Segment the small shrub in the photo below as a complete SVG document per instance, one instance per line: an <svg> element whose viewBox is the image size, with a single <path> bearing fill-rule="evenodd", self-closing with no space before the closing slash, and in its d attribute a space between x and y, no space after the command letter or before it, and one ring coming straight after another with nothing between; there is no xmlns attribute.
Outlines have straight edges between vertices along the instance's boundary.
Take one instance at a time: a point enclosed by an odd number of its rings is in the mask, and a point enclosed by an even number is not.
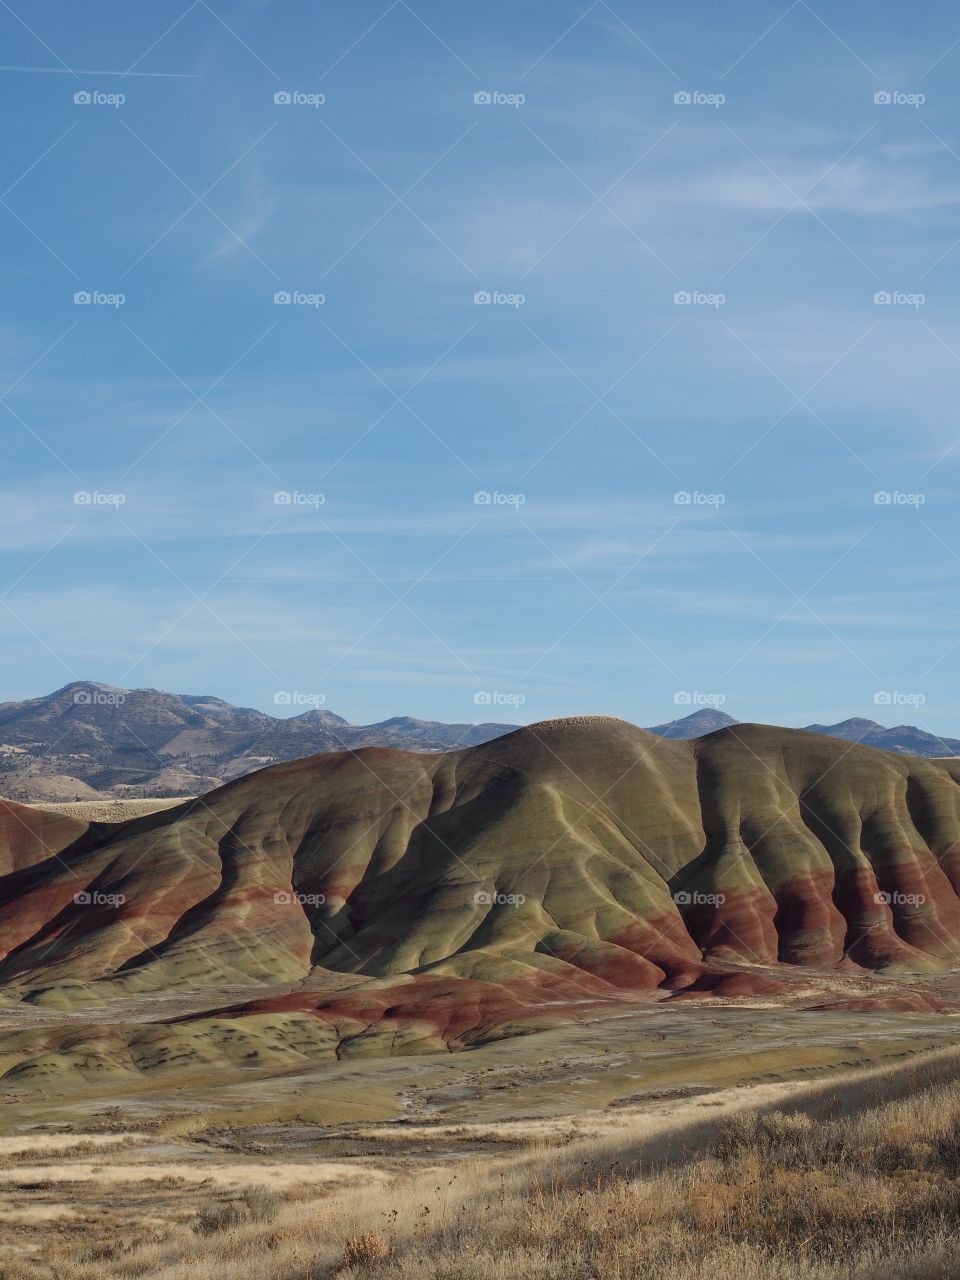
<svg viewBox="0 0 960 1280"><path fill-rule="evenodd" d="M236 1200L227 1202L215 1201L201 1207L193 1224L196 1234L211 1235L240 1225L246 1222L269 1222L277 1215L283 1198L266 1188L255 1186L244 1190Z"/></svg>
<svg viewBox="0 0 960 1280"><path fill-rule="evenodd" d="M377 1232L368 1232L348 1238L343 1251L342 1267L360 1270L371 1269L384 1264L390 1256L390 1247L382 1235Z"/></svg>
<svg viewBox="0 0 960 1280"><path fill-rule="evenodd" d="M240 1197L247 1219L256 1222L268 1222L273 1220L277 1215L282 1204L282 1197L276 1193L263 1186L255 1186L245 1190Z"/></svg>
<svg viewBox="0 0 960 1280"><path fill-rule="evenodd" d="M960 1129L954 1125L936 1136L933 1143L936 1158L946 1174L952 1177L960 1176Z"/></svg>
<svg viewBox="0 0 960 1280"><path fill-rule="evenodd" d="M212 1202L199 1208L192 1228L197 1234L205 1236L214 1234L235 1227L244 1219L239 1206L231 1202Z"/></svg>
<svg viewBox="0 0 960 1280"><path fill-rule="evenodd" d="M804 1113L791 1114L776 1112L765 1114L742 1112L730 1117L720 1124L713 1152L716 1157L725 1162L747 1155L762 1157L797 1151L811 1142L814 1122Z"/></svg>

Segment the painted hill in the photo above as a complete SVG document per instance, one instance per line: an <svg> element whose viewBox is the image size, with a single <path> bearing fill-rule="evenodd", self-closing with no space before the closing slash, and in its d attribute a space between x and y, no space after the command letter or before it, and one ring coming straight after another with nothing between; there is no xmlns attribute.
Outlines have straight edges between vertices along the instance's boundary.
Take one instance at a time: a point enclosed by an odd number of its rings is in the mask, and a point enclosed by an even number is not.
<svg viewBox="0 0 960 1280"><path fill-rule="evenodd" d="M26 832L24 811L8 804L0 816L5 873L0 884L0 982L6 999L66 1009L208 991L207 1007L174 1020L123 1026L104 1013L94 1032L52 1028L0 1040L0 1072L8 1082L60 1073L216 1068L245 1054L290 1064L321 1056L456 1048L579 1015L590 1002L709 995L778 999L795 989L796 974L939 974L960 963L960 764L907 758L801 731L738 724L693 741L662 739L620 720L588 717L540 723L458 753L422 754L376 749L314 756L254 773L182 806L119 825L85 827L65 818ZM219 1009L208 1007L225 985L246 994Z"/></svg>

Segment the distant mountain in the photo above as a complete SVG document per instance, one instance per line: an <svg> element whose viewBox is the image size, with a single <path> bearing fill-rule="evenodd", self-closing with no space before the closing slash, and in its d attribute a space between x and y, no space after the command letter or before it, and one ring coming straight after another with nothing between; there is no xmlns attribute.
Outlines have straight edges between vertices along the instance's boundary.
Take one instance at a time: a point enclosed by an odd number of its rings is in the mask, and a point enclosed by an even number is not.
<svg viewBox="0 0 960 1280"><path fill-rule="evenodd" d="M398 735L423 744L430 744L434 750L437 744L450 749L478 745L504 735L519 726L493 723L474 724L449 724L441 722L420 720L412 717L395 717L367 727L370 729Z"/></svg>
<svg viewBox="0 0 960 1280"><path fill-rule="evenodd" d="M912 726L902 725L889 728L866 718L851 718L833 725L813 724L804 726L806 731L912 756L930 758L960 755L960 740L941 737ZM704 708L680 719L653 727L649 731L659 736L671 739L693 739L739 722L725 712Z"/></svg>
<svg viewBox="0 0 960 1280"><path fill-rule="evenodd" d="M96 682L72 682L48 696L0 705L0 796L24 802L201 794L235 778L271 764L320 753L368 747L386 747L416 751L443 751L481 743L510 732L517 726L506 724L445 724L399 717L374 725L356 726L332 712L315 708L285 720L251 708L237 707L213 696L179 695L148 689L123 689Z"/></svg>
<svg viewBox="0 0 960 1280"><path fill-rule="evenodd" d="M955 755L960 755L960 740L940 737L912 726L904 725L888 728L876 722L860 718L852 718L831 726L815 725L806 726L810 731L907 755L931 758Z"/></svg>
<svg viewBox="0 0 960 1280"><path fill-rule="evenodd" d="M661 737L677 740L693 739L737 723L735 719L724 712L711 708L703 708L682 718L649 728L649 732Z"/></svg>
<svg viewBox="0 0 960 1280"><path fill-rule="evenodd" d="M21 802L44 802L199 795L265 766L317 754L376 746L415 752L442 752L480 745L514 731L518 726L504 723L446 723L399 715L370 725L355 725L327 709L312 708L285 720L253 708L239 707L211 695L181 695L149 689L124 689L96 682L73 682L51 694L25 701L0 704L0 797ZM868 719L850 719L835 725L810 725L808 731L909 755L928 757L960 755L960 740L942 738L911 726L888 728ZM647 731L666 739L691 740L739 723L725 711L704 707L676 720L652 727Z"/></svg>

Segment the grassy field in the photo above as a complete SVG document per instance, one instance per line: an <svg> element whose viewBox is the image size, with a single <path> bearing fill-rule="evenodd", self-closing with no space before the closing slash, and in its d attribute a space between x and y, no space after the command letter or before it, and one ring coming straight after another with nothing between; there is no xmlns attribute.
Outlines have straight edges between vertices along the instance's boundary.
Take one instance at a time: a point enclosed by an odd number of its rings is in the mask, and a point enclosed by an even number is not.
<svg viewBox="0 0 960 1280"><path fill-rule="evenodd" d="M27 1178L22 1202L28 1226L30 1195L51 1191L49 1170L63 1162L65 1185L45 1202L52 1213L58 1193L68 1214L42 1255L14 1257L6 1250L0 1268L2 1280L219 1280L226 1275L267 1280L380 1277L384 1280L651 1280L949 1280L960 1271L960 1049L945 1049L893 1066L840 1074L808 1087L760 1086L676 1099L657 1125L641 1110L620 1116L618 1124L588 1127L583 1138L530 1124L504 1138L506 1150L467 1154L467 1133L445 1135L457 1159L438 1160L439 1142L416 1149L423 1133L393 1131L394 1156L383 1132L367 1131L381 1153L364 1167L378 1175L347 1179L348 1163L298 1159L288 1142L286 1161L200 1162L191 1167L157 1156L157 1134L127 1134L74 1148L47 1137L47 1177L24 1163L39 1153L12 1140L0 1147L0 1177ZM143 1198L124 1226L89 1219L72 1232L69 1213L78 1209L77 1187L98 1177L112 1182L117 1204L134 1194ZM120 1146L141 1156L130 1179L121 1177ZM154 1165L144 1164L144 1143L152 1143Z"/></svg>

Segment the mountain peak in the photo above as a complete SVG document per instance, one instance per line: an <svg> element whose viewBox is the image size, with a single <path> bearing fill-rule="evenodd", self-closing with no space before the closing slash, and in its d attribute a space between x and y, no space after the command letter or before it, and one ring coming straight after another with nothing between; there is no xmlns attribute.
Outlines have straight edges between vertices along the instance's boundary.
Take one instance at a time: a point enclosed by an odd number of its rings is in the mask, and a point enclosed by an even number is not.
<svg viewBox="0 0 960 1280"><path fill-rule="evenodd" d="M312 724L333 727L350 727L348 722L345 718L327 710L313 708L291 719L304 724Z"/></svg>
<svg viewBox="0 0 960 1280"><path fill-rule="evenodd" d="M857 717L852 717L832 725L812 724L804 727L809 731L824 733L828 736L842 737L848 735L855 735L877 731L886 732L885 727L879 723L869 719Z"/></svg>
<svg viewBox="0 0 960 1280"><path fill-rule="evenodd" d="M653 727L649 731L658 736L680 740L696 738L738 723L736 719L723 711L710 707L704 707L679 719Z"/></svg>

